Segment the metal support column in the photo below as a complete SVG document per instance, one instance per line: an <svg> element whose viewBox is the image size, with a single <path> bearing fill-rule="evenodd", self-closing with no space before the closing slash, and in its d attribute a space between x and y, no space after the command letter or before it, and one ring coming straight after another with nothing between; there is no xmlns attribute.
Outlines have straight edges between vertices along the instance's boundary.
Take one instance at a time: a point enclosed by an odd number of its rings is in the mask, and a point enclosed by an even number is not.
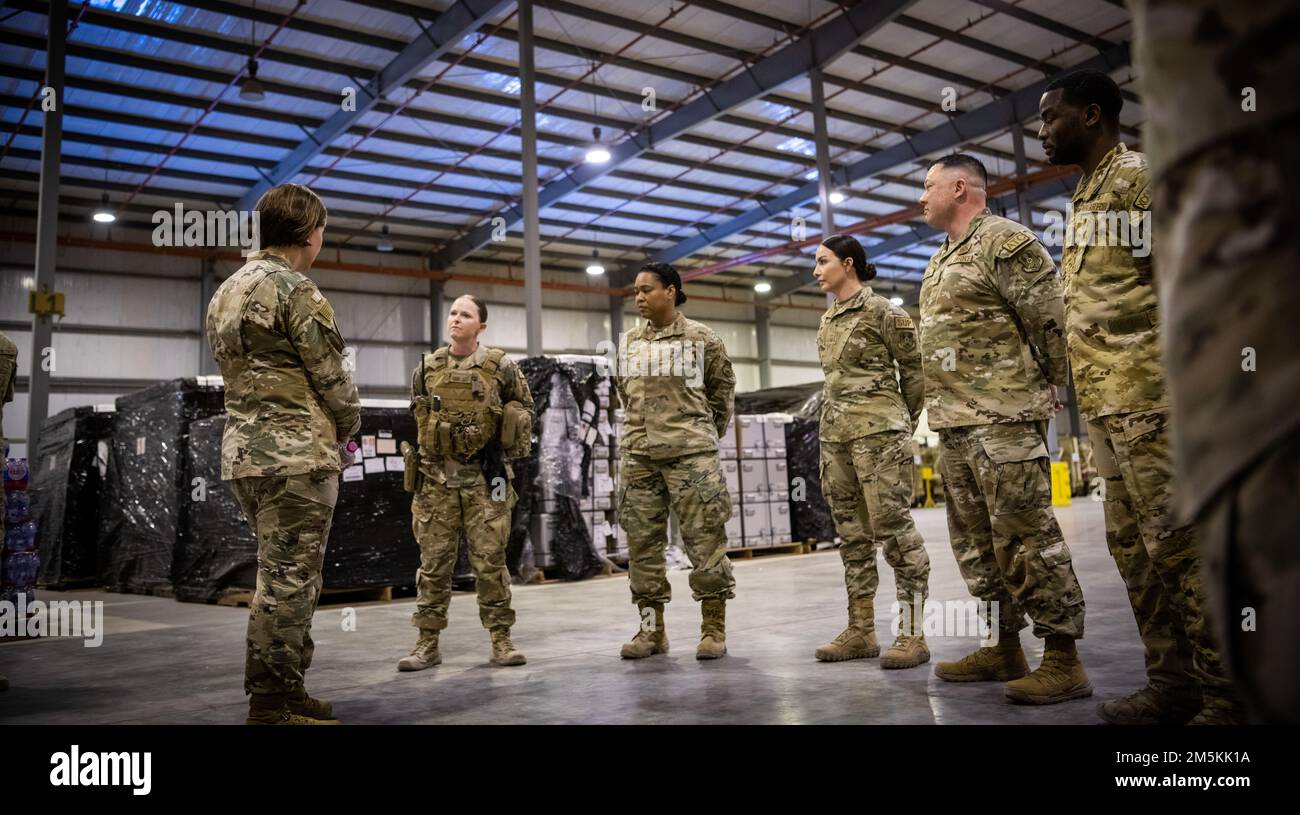
<svg viewBox="0 0 1300 815"><path fill-rule="evenodd" d="M770 323L771 309L763 307L755 307L756 340L759 365L760 388L766 389L772 386Z"/></svg>
<svg viewBox="0 0 1300 815"><path fill-rule="evenodd" d="M45 86L53 90L54 108L43 112L43 125L36 238L34 291L55 292L59 183L64 100L64 74L68 0L52 0L49 10ZM52 316L33 316L31 334L31 360L28 395L27 457L33 461L37 453L41 426L48 415L50 379L57 360L52 351Z"/></svg>
<svg viewBox="0 0 1300 815"><path fill-rule="evenodd" d="M518 53L520 88L522 173L523 189L522 206L524 217L524 264L527 352L530 357L541 356L543 347L542 336L542 309L538 179L535 82L533 36L533 0L520 0L518 4Z"/></svg>
<svg viewBox="0 0 1300 815"><path fill-rule="evenodd" d="M830 197L834 190L832 181L823 75L821 69L815 69L809 73L811 92L819 194L821 233L823 237L834 234L833 206ZM827 294L827 303L833 303L834 295Z"/></svg>
<svg viewBox="0 0 1300 815"><path fill-rule="evenodd" d="M447 309L444 296L445 283L440 280L430 280L429 293L430 336L429 334L430 347L436 349L445 344L444 327L447 316Z"/></svg>
<svg viewBox="0 0 1300 815"><path fill-rule="evenodd" d="M206 338L206 328L208 307L215 292L215 261L210 258L206 258L202 261L203 265L201 276L199 319L199 358L198 371L201 376L214 375L218 373L212 351Z"/></svg>
<svg viewBox="0 0 1300 815"><path fill-rule="evenodd" d="M1032 227L1032 215L1027 211L1028 203L1026 199L1027 185L1024 178L1028 172L1022 123L1017 121L1013 123L1011 130L1016 167L1017 181L1015 195L1017 210L1017 219L1021 224Z"/></svg>
<svg viewBox="0 0 1300 815"><path fill-rule="evenodd" d="M609 300L610 336L616 348L624 329L624 298L620 296L611 296Z"/></svg>

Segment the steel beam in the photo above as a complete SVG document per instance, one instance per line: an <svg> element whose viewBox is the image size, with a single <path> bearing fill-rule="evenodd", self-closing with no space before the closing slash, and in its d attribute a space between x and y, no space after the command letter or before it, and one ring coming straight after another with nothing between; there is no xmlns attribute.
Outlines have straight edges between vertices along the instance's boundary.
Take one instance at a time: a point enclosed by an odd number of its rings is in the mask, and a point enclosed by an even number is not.
<svg viewBox="0 0 1300 815"><path fill-rule="evenodd" d="M235 209L251 210L263 193L272 186L291 180L320 152L353 126L380 101L385 93L402 86L430 63L459 43L461 39L510 5L510 0L458 0L445 11L370 81L358 89L353 110L339 109L277 164L275 168L239 199Z"/></svg>
<svg viewBox="0 0 1300 815"><path fill-rule="evenodd" d="M884 149L861 161L843 167L835 173L834 183L846 187L912 161L936 154L997 131L1013 120L1022 121L1037 113L1039 99L1051 78L1043 78L985 106L953 118L939 126ZM812 199L818 194L818 181L806 183L789 193L764 201L742 214L717 225L703 229L696 234L654 254L651 259L661 262L674 262L737 232L763 222ZM1129 49L1126 42L1067 70L1089 69L1110 71L1129 63Z"/></svg>
<svg viewBox="0 0 1300 815"><path fill-rule="evenodd" d="M663 119L632 135L611 149L611 160L603 165L584 164L549 184L539 194L540 206L545 207L582 188L620 165L649 151L656 144L682 136L691 129L709 121L837 58L858 42L876 31L916 0L881 0L870 2L859 1L840 14L802 38L753 64L746 70L708 90ZM494 228L490 220L447 246L434 255L435 268L445 269L487 244ZM524 215L518 206L512 206L501 212L509 226L519 223Z"/></svg>
<svg viewBox="0 0 1300 815"><path fill-rule="evenodd" d="M65 94L64 79L68 0L51 0L48 16L48 38L45 83L55 104L47 111L43 103L43 128L40 169L35 252L34 291L52 293L56 291L59 181ZM52 345L53 316L32 314L28 406L28 425L26 433L27 457L33 461L37 453L41 428L49 413L50 378L58 363Z"/></svg>

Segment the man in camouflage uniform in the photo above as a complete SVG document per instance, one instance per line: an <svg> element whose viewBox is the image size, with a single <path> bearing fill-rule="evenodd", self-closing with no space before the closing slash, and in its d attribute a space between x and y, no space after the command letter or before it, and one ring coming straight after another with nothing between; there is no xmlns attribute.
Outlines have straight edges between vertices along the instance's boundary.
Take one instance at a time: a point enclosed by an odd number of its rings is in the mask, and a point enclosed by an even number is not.
<svg viewBox="0 0 1300 815"><path fill-rule="evenodd" d="M1279 723L1300 724L1300 624L1300 552L1294 540L1300 520L1294 489L1300 478L1300 366L1296 365L1295 315L1300 313L1300 237L1293 222L1300 209L1300 98L1293 87L1300 60L1294 41L1300 13L1295 3L1267 0L1242 4L1216 0L1134 0L1135 70L1146 116L1143 142L1150 154L1157 219L1155 263L1171 399L1176 518L1199 521L1213 621L1226 666L1254 719Z"/></svg>
<svg viewBox="0 0 1300 815"><path fill-rule="evenodd" d="M957 662L937 664L935 674L946 681L1006 681L1006 698L1016 702L1044 704L1091 696L1092 689L1074 644L1084 633L1084 602L1068 549L1052 511L1049 461L1046 443L1047 420L1059 405L1055 389L1066 382L1067 366L1060 284L1050 255L1027 227L986 212L987 173L977 159L958 153L938 160L930 167L921 201L928 224L949 234L926 268L922 284L920 335L929 425L940 432L947 515L953 550L970 592L984 602L998 602L1000 634L997 646L983 648ZM1026 611L1033 620L1035 635L1046 639L1042 664L1030 675L1019 640Z"/></svg>
<svg viewBox="0 0 1300 815"><path fill-rule="evenodd" d="M1199 550L1193 528L1173 521L1168 402L1160 353L1156 296L1152 277L1150 175L1145 154L1129 150L1119 139L1119 115L1124 100L1116 83L1104 73L1089 71L1067 75L1050 82L1040 101L1042 147L1052 164L1082 166L1083 174L1073 195L1062 260L1068 344L1081 413L1086 420L1099 475L1103 478L1107 544L1124 580L1145 649L1148 687L1099 706L1100 717L1113 724L1185 724L1207 707L1200 721L1239 721L1242 716L1211 633Z"/></svg>
<svg viewBox="0 0 1300 815"><path fill-rule="evenodd" d="M876 550L878 545L894 570L901 625L894 642L881 657L882 668L912 668L930 660L922 629L930 566L928 555L910 514L914 450L911 436L923 402L922 370L915 327L908 313L862 284L876 275L860 244L851 236L831 235L817 249L814 273L821 288L837 299L822 316L817 344L825 378L819 423L821 483L842 542L840 548L848 597L848 626L833 641L817 648L815 658L827 662L880 656L875 633L874 601L878 582Z"/></svg>
<svg viewBox="0 0 1300 815"><path fill-rule="evenodd" d="M17 374L17 347L4 333L0 331L0 470L3 470L8 453L8 445L3 433L3 405L14 400ZM5 493L2 473L0 473L0 549L2 549L5 536L4 508L5 504ZM6 676L0 674L0 691L7 690L9 682Z"/></svg>
<svg viewBox="0 0 1300 815"><path fill-rule="evenodd" d="M487 326L487 306L471 295L453 301L447 326L451 343L425 356L412 373L411 400L419 431L419 452L404 450L414 468L412 511L414 532L422 556L417 575L417 605L411 622L420 632L413 652L398 662L399 671L419 671L440 663L439 634L447 627L451 585L461 533L465 535L475 577L481 623L491 634L491 663L503 666L524 665L527 659L512 643L509 631L514 624L506 550L516 496L510 484L511 475L505 454L517 438L530 438L534 403L521 369L501 351L479 343L478 338Z"/></svg>
<svg viewBox="0 0 1300 815"><path fill-rule="evenodd" d="M309 724L332 719L332 705L309 697L303 683L315 649L309 630L322 586L321 569L339 486L341 446L360 426L360 400L344 359L344 345L330 304L306 274L320 249L327 215L324 204L308 188L287 183L268 190L258 202L261 241L268 248L255 254L217 289L208 307L206 335L224 379L227 418L222 445L222 479L228 480L258 540L258 573L248 626L245 690L250 696L249 724Z"/></svg>
<svg viewBox="0 0 1300 815"><path fill-rule="evenodd" d="M625 412L617 517L628 538L631 595L641 614L641 629L621 650L622 658L642 658L669 651L662 612L672 597L665 562L669 509L677 516L685 551L693 566L689 581L694 599L702 603L702 628L696 659L714 659L725 655L725 601L734 597L735 583L726 550L725 526L732 510L718 455L718 438L727 428L733 409L735 377L723 342L706 326L682 316L676 308L686 300L677 271L668 264L645 265L635 280L636 304L645 323L621 337L616 384Z"/></svg>

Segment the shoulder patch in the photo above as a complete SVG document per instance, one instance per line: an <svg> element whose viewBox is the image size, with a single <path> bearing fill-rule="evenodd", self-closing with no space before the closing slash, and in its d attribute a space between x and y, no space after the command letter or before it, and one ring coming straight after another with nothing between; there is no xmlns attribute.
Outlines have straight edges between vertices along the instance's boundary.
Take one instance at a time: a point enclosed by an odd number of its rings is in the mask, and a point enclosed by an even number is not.
<svg viewBox="0 0 1300 815"><path fill-rule="evenodd" d="M1022 231L1017 231L1004 240L1000 245L997 251L997 258L1009 258L1029 244L1034 239L1030 233Z"/></svg>
<svg viewBox="0 0 1300 815"><path fill-rule="evenodd" d="M910 316L902 315L897 315L893 317L893 328L900 330L914 330L914 323Z"/></svg>
<svg viewBox="0 0 1300 815"><path fill-rule="evenodd" d="M1143 190L1135 200L1133 205L1136 210L1145 210L1150 209L1151 201L1149 190Z"/></svg>

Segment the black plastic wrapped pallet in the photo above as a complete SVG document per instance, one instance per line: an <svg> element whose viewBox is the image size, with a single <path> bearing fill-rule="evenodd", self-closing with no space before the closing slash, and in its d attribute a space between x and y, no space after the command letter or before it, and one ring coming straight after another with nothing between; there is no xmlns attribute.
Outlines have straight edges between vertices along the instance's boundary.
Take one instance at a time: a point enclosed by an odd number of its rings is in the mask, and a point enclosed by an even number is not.
<svg viewBox="0 0 1300 815"><path fill-rule="evenodd" d="M187 435L191 422L223 412L223 394L220 386L209 386L192 378L171 380L117 398L105 500L98 543L101 581L109 590L141 593L170 592L173 584L173 566L180 542L180 531L189 508L190 487L183 481L186 473Z"/></svg>
<svg viewBox="0 0 1300 815"><path fill-rule="evenodd" d="M512 529L507 550L507 563L512 575L520 575L522 555L533 515L540 510L542 480L545 476L540 465L540 448L536 441L540 438L542 416L551 404L571 401L579 405L598 402L595 388L601 377L594 363L569 362L547 357L531 357L519 362L534 399L534 446L529 458L514 461L515 487L520 497L512 517ZM602 572L603 563L593 550L591 537L578 509L580 496L562 496L556 534L552 542L555 564L560 577L566 580L582 580ZM582 467L584 480L590 469L591 446L584 444ZM566 389L562 394L553 393L556 373Z"/></svg>
<svg viewBox="0 0 1300 815"><path fill-rule="evenodd" d="M792 493L791 499L791 536L794 541L834 541L836 533L829 506L822 492L820 474L819 423L817 417L796 416L785 427L787 458L787 470L791 483L799 483L796 479L802 479L805 490L804 500L796 500Z"/></svg>
<svg viewBox="0 0 1300 815"><path fill-rule="evenodd" d="M91 406L66 409L45 421L42 427L39 448L34 464L30 489L40 562L39 582L51 589L92 583L98 580L97 543L99 524L100 494L106 471L114 417L113 412L96 412Z"/></svg>
<svg viewBox="0 0 1300 815"><path fill-rule="evenodd" d="M402 489L402 472L386 469L389 458L400 459L400 453L392 456L373 456L386 465L383 471L366 474L364 460L360 464L362 478L341 482L322 569L323 584L326 589L349 589L412 586L420 557L411 526L410 495ZM257 544L228 483L220 480L221 435L226 421L224 415L193 423L190 433L189 484L196 478L205 479L206 500L187 515L176 567L176 597L188 601L211 602L228 590L250 590L255 589ZM402 441L415 442L415 424L407 409L363 407L361 427L357 437L376 436L376 443L391 442L398 450ZM381 433L392 434L381 440Z"/></svg>
<svg viewBox="0 0 1300 815"><path fill-rule="evenodd" d="M815 382L798 385L777 387L734 394L734 414L752 414L783 413L817 419L820 408L820 399L823 382Z"/></svg>
<svg viewBox="0 0 1300 815"><path fill-rule="evenodd" d="M221 481L221 459L222 437L227 417L223 414L191 422L188 439L187 472L186 483L201 491L189 512L182 528L180 549L174 566L176 599L193 602L213 602L226 590L251 590L255 588L257 547L256 539L228 482Z"/></svg>
<svg viewBox="0 0 1300 815"><path fill-rule="evenodd" d="M342 481L333 519L323 570L324 587L328 589L413 586L419 562L419 549L412 530L411 495L403 490L403 472L386 469L382 472L367 474L359 481ZM400 442L416 443L416 424L408 409L363 407L359 437L376 436L377 443L392 442L394 451L391 456L377 456L381 460L395 459L400 463ZM380 438L381 433L392 434L387 438Z"/></svg>

